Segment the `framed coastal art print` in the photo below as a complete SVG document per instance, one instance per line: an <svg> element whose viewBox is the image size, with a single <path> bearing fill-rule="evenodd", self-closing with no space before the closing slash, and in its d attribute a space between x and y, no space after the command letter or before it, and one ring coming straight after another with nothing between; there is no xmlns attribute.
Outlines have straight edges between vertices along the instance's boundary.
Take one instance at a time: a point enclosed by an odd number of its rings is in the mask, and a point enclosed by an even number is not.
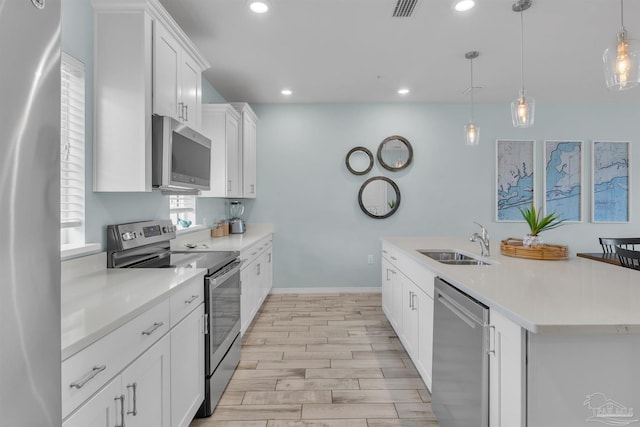
<svg viewBox="0 0 640 427"><path fill-rule="evenodd" d="M630 222L630 142L601 141L593 141L592 154L592 222L621 223Z"/></svg>
<svg viewBox="0 0 640 427"><path fill-rule="evenodd" d="M528 208L535 200L535 140L496 140L496 222L523 222L524 220L520 212L519 208Z"/></svg>
<svg viewBox="0 0 640 427"><path fill-rule="evenodd" d="M583 142L572 140L544 141L544 174L543 179L544 194L543 207L545 216L554 212L563 220L567 222L582 222L583 192Z"/></svg>

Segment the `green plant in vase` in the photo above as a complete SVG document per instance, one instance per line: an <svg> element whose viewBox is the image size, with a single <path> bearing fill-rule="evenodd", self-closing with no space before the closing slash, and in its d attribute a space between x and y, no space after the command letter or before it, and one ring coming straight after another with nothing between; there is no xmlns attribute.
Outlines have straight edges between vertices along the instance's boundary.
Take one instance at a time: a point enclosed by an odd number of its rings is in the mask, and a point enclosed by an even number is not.
<svg viewBox="0 0 640 427"><path fill-rule="evenodd" d="M543 245L542 239L539 236L541 232L553 229L563 225L564 220L560 219L559 215L555 213L555 211L546 216L540 215L540 210L537 211L532 203L530 208L519 208L520 212L530 228L530 232L523 240L523 245L529 247Z"/></svg>

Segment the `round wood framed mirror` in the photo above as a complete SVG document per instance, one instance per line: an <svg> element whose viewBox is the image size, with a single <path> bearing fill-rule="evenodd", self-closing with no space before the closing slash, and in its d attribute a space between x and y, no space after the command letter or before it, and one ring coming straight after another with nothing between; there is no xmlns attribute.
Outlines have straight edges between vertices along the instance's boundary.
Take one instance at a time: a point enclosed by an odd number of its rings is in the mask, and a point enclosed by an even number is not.
<svg viewBox="0 0 640 427"><path fill-rule="evenodd" d="M377 176L369 179L364 182L359 191L358 198L358 202L362 211L372 218L381 219L389 217L395 213L400 205L401 195L399 188L395 182L388 178L383 176Z"/></svg>
<svg viewBox="0 0 640 427"><path fill-rule="evenodd" d="M409 141L404 137L397 135L386 137L379 145L377 153L377 158L382 167L390 171L398 171L406 168L411 164L413 157L413 149Z"/></svg>
<svg viewBox="0 0 640 427"><path fill-rule="evenodd" d="M345 160L347 169L354 175L364 175L372 170L374 163L374 157L371 151L365 147L358 146L351 149L348 153Z"/></svg>

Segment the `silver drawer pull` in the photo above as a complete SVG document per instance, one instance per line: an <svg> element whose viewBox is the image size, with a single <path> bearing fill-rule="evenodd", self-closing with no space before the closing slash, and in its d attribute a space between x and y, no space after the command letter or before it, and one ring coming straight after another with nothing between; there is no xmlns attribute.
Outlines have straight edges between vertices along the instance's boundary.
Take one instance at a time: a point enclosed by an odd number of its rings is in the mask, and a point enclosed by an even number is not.
<svg viewBox="0 0 640 427"><path fill-rule="evenodd" d="M397 258L393 256L390 257L390 258L395 261L397 261Z"/></svg>
<svg viewBox="0 0 640 427"><path fill-rule="evenodd" d="M127 389L132 388L133 392L133 410L129 411L127 411L127 415L130 415L137 416L137 382L134 382L134 383L127 385Z"/></svg>
<svg viewBox="0 0 640 427"><path fill-rule="evenodd" d="M199 296L200 295L192 295L191 299L185 300L185 304L190 304L196 300Z"/></svg>
<svg viewBox="0 0 640 427"><path fill-rule="evenodd" d="M73 388L80 389L96 376L98 374L106 369L106 365L103 365L99 366L94 366L91 371L79 380L70 384L70 388Z"/></svg>
<svg viewBox="0 0 640 427"><path fill-rule="evenodd" d="M123 394L118 397L113 398L117 402L119 399L120 403L120 410L121 424L116 424L115 427L125 427L125 412L124 407L125 395Z"/></svg>
<svg viewBox="0 0 640 427"><path fill-rule="evenodd" d="M142 335L150 335L160 327L163 326L163 322L154 322L153 326L152 326L148 329L142 332Z"/></svg>

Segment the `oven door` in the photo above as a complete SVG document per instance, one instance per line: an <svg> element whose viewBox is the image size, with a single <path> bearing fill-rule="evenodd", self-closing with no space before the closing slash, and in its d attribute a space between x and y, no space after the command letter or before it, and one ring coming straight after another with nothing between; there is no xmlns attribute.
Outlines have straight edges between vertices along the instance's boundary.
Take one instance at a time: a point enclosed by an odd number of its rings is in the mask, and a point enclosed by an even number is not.
<svg viewBox="0 0 640 427"><path fill-rule="evenodd" d="M212 275L205 278L206 293L205 310L208 314L209 322L209 332L206 336L205 341L206 350L205 364L206 376L211 375L216 368L239 333L240 329L240 301L241 297L240 274L241 261L236 260Z"/></svg>

